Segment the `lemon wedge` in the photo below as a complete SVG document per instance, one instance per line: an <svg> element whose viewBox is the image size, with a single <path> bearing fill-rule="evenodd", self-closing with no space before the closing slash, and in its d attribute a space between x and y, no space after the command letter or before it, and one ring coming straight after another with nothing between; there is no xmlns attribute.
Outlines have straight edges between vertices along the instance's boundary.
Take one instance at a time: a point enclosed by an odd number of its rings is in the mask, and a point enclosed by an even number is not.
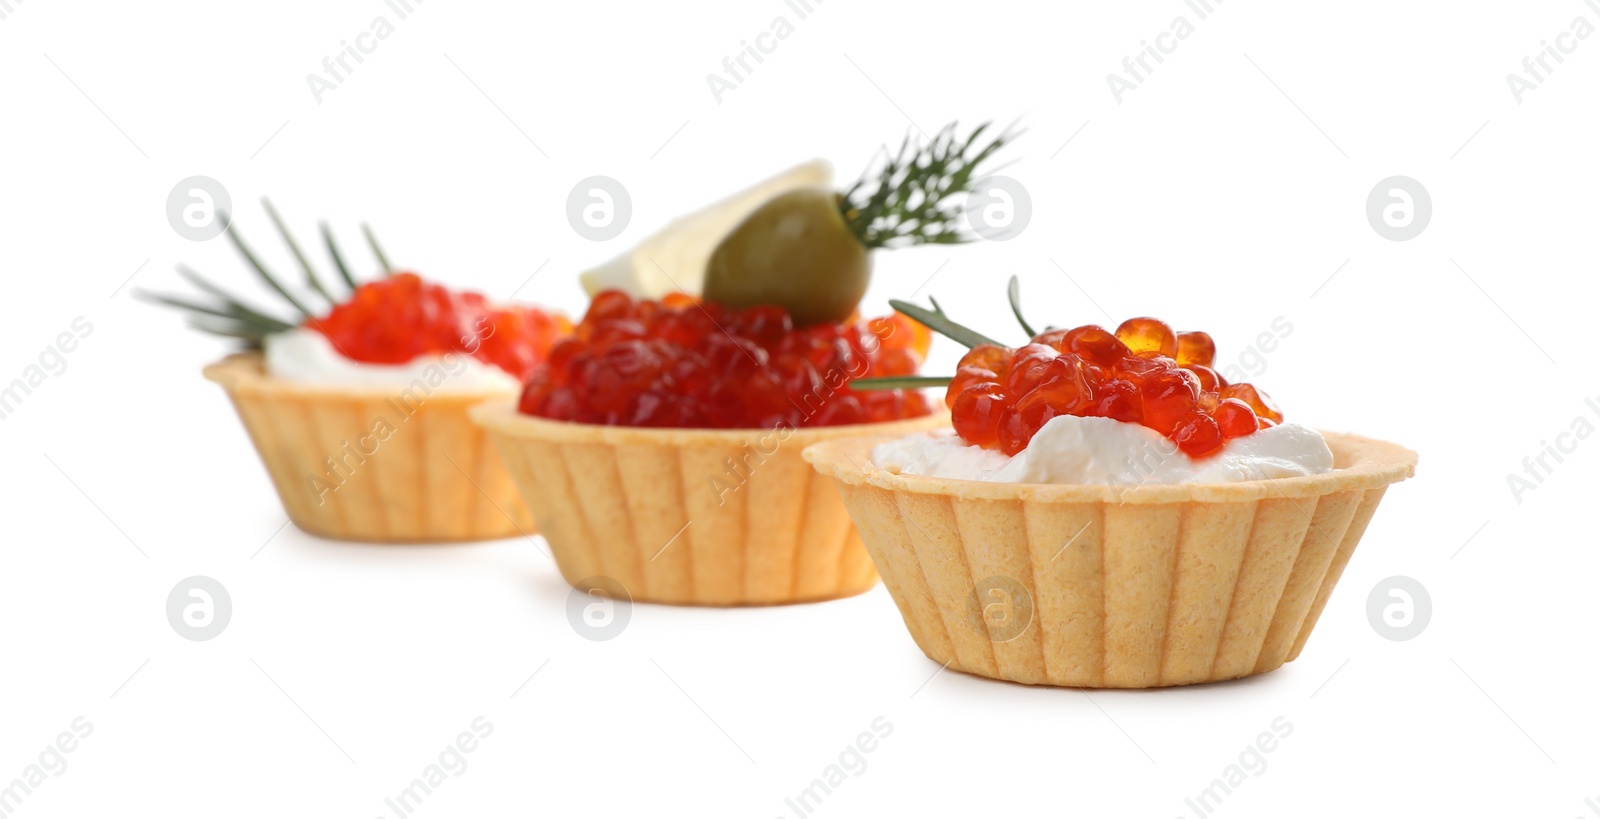
<svg viewBox="0 0 1600 819"><path fill-rule="evenodd" d="M672 291L700 296L708 261L718 244L746 217L775 196L795 189L832 187L832 167L827 161L818 159L796 166L677 219L639 243L632 249L606 263L580 274L581 283L590 296L608 289L622 290L635 298L658 299Z"/></svg>

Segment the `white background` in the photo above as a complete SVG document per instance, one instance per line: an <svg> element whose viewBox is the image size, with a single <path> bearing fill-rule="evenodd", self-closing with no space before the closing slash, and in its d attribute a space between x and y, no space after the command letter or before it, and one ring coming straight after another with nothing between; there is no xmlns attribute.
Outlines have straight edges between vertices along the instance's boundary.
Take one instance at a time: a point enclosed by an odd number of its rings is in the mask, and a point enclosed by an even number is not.
<svg viewBox="0 0 1600 819"><path fill-rule="evenodd" d="M377 0L258 3L14 0L0 33L0 266L5 273L0 384L17 377L79 315L95 327L67 363L0 424L5 531L0 559L0 785L18 775L80 714L95 730L19 808L19 816L374 816L480 714L495 730L418 815L775 816L880 715L895 728L816 816L989 814L1174 817L1280 715L1295 728L1215 816L1590 816L1584 798L1597 797L1594 509L1600 442L1585 442L1519 503L1505 477L1571 425L1600 387L1593 363L1599 35L1588 39L1518 104L1504 78L1580 16L1600 20L1583 2L1279 4L1231 0L1203 23L1178 0L1133 4L827 2L804 22L778 0L690 4L426 2L319 105L305 77L388 8ZM1392 488L1300 660L1262 678L1183 690L1097 693L1017 687L939 670L912 645L886 592L815 606L723 611L638 606L620 638L589 643L567 625L567 588L541 549L525 541L431 548L318 541L290 527L224 395L197 372L225 346L186 331L178 317L130 299L133 288L177 290L176 261L248 290L248 276L223 241L190 243L168 226L164 201L178 179L202 173L227 185L240 226L281 270L292 270L256 201L270 194L307 241L326 216L369 270L355 227L370 220L398 262L447 282L581 311L576 272L629 246L674 216L798 161L825 156L848 181L882 143L947 122L1020 117L1029 131L1008 153L1033 202L1031 224L1015 241L879 254L868 311L894 297L934 295L974 327L1011 335L1003 281L1019 275L1035 322L1071 325L1148 314L1212 332L1228 361L1280 315L1295 327L1256 378L1297 421L1399 441L1422 453L1417 479ZM565 221L565 197L579 178L611 175L632 192L633 222L611 243L586 242ZM233 622L209 643L179 639L163 614L168 590L189 575L214 577L232 592ZM1433 220L1417 239L1388 242L1367 223L1364 201L1380 178L1413 176L1432 193ZM1414 577L1432 593L1433 621L1418 639L1391 643L1367 623L1366 595L1391 575ZM1119 105L1105 79L1181 14L1198 29ZM705 78L781 14L797 29L718 105ZM928 370L948 371L956 352L944 343Z"/></svg>

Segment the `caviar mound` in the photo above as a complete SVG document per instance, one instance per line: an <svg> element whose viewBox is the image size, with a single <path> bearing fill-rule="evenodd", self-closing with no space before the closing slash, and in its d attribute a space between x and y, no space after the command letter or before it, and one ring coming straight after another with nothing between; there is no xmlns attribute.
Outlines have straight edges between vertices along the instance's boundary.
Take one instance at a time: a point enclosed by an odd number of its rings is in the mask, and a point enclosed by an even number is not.
<svg viewBox="0 0 1600 819"><path fill-rule="evenodd" d="M963 356L945 397L957 433L969 443L1014 455L1024 450L1046 422L1057 416L1101 417L1141 424L1168 438L1192 458L1219 452L1227 441L1282 422L1283 415L1263 392L1249 384L1229 384L1212 367L1216 347L1208 334L1201 332L1176 333L1165 323L1153 318L1133 318L1122 323L1114 333L1096 325L1044 332L1019 349L980 343Z"/></svg>
<svg viewBox="0 0 1600 819"><path fill-rule="evenodd" d="M324 318L307 320L306 325L326 335L340 353L357 362L380 364L401 364L419 357L455 353L469 355L525 381L556 342L571 330L571 324L563 317L527 307L493 306L479 293L456 291L424 281L414 273L400 273L359 286L347 301L334 307Z"/></svg>
<svg viewBox="0 0 1600 819"><path fill-rule="evenodd" d="M768 305L736 310L673 293L658 301L634 299L618 290L599 293L570 337L556 344L544 365L533 371L518 407L523 414L562 421L615 426L705 429L797 428L884 422L929 415L930 409L919 392L902 390L855 392L847 388L857 378L912 375L921 364L928 340L926 331L899 314L873 320L818 324L797 328L785 309Z"/></svg>

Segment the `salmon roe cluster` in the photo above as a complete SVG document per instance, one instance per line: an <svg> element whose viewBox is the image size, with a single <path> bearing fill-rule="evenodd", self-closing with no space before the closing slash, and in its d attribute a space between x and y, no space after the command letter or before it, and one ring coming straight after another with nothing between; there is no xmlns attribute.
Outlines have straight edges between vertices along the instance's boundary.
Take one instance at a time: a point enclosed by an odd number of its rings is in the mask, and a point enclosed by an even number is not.
<svg viewBox="0 0 1600 819"><path fill-rule="evenodd" d="M888 421L927 415L930 407L918 392L901 390L851 392L846 385L855 378L912 375L920 365L929 343L928 331L900 314L867 322L825 323L796 328L786 310L774 305L735 310L674 293L660 301L636 300L617 290L598 293L571 338L558 343L528 383L519 406L524 414L565 421L621 426L677 428L764 428L826 426Z"/></svg>
<svg viewBox="0 0 1600 819"><path fill-rule="evenodd" d="M305 322L328 337L338 351L354 361L377 364L402 364L419 357L452 353L465 354L495 366L522 381L540 364L557 340L571 332L571 323L564 317L528 307L492 306L482 294L450 289L426 282L413 273L400 273L360 285L346 302L334 307L327 316Z"/></svg>
<svg viewBox="0 0 1600 819"><path fill-rule="evenodd" d="M1104 417L1143 425L1174 441L1183 452L1195 458L1218 452L1227 441L1282 422L1283 416L1264 393L1247 383L1229 384L1212 368L1216 346L1206 332L1175 332L1165 323L1153 318L1133 318L1122 323L1114 334L1097 325L1045 332L1018 349L979 344L965 355L945 395L956 431L969 443L1014 455L1026 448L1039 429L1056 416Z"/></svg>

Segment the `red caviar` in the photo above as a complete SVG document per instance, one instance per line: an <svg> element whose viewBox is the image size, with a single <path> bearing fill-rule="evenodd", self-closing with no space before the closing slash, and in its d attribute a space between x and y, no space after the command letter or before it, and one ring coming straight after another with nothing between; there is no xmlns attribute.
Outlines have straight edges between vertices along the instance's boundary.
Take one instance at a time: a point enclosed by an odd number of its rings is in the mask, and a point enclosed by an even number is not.
<svg viewBox="0 0 1600 819"><path fill-rule="evenodd" d="M360 363L399 364L427 355L465 354L495 366L522 381L527 378L555 344L572 329L565 317L528 307L495 307L481 294L453 290L426 282L413 273L399 273L360 285L346 302L334 307L325 318L307 320L306 325L323 333L341 354Z"/></svg>
<svg viewBox="0 0 1600 819"><path fill-rule="evenodd" d="M846 384L857 378L913 375L922 362L930 338L926 330L900 314L864 322L826 323L796 328L785 309L768 306L734 310L674 293L659 301L637 301L617 290L598 293L573 335L555 346L546 365L535 370L519 403L522 413L559 420L622 426L693 428L767 428L839 425L889 421L926 415L931 411L920 393L906 390L850 391Z"/></svg>
<svg viewBox="0 0 1600 819"><path fill-rule="evenodd" d="M975 345L963 358L945 396L955 429L965 441L1014 455L1024 449L1044 424L1056 416L1104 417L1145 426L1174 441L1181 450L1194 458L1217 452L1230 440L1282 422L1283 416L1262 391L1248 384L1228 384L1212 367L1216 348L1210 336L1202 332L1175 333L1168 324L1152 318L1134 318L1122 323L1114 334L1096 325L1045 332L1020 348L1011 349L990 345Z"/></svg>

